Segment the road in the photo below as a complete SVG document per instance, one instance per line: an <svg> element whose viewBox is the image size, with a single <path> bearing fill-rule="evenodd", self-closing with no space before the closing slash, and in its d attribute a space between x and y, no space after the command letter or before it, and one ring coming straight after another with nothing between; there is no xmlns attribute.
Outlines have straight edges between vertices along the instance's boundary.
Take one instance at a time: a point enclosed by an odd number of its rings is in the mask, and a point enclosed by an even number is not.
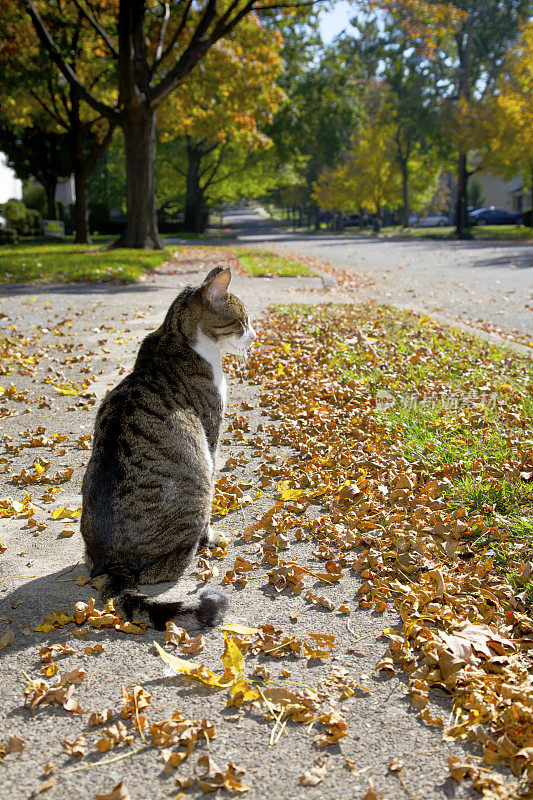
<svg viewBox="0 0 533 800"><path fill-rule="evenodd" d="M334 234L288 233L250 209L239 209L224 215L225 224L235 227L238 242L256 247L266 246L280 252L297 254L328 262L333 266L359 275L364 281L358 292L358 300L376 300L446 318L506 332L516 331L522 334L533 334L533 243L525 241L454 241L374 238L352 234Z"/></svg>

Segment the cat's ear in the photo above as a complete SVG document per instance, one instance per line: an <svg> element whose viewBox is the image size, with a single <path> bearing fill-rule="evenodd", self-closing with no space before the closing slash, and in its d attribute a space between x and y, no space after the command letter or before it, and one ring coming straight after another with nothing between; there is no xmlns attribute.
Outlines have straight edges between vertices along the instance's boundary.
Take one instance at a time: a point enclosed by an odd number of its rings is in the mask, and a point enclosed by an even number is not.
<svg viewBox="0 0 533 800"><path fill-rule="evenodd" d="M208 283L215 277L223 271L223 267L216 267L210 271L206 276L204 279L203 283L204 285Z"/></svg>
<svg viewBox="0 0 533 800"><path fill-rule="evenodd" d="M215 304L226 297L228 292L228 288L231 280L231 270L228 268L219 271L216 275L209 280L204 282L203 289L203 295L211 304Z"/></svg>

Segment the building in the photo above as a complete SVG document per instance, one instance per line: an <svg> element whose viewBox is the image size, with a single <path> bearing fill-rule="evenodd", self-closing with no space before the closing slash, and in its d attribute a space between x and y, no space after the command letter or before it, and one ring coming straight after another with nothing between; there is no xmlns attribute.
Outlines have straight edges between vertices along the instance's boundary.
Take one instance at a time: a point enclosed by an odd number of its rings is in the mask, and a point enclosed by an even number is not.
<svg viewBox="0 0 533 800"><path fill-rule="evenodd" d="M524 187L524 183L520 175L515 176L512 180L506 181L499 177L487 172L479 172L474 174L470 180L475 180L479 183L484 200L483 205L494 206L510 211L521 211L532 207L532 189Z"/></svg>

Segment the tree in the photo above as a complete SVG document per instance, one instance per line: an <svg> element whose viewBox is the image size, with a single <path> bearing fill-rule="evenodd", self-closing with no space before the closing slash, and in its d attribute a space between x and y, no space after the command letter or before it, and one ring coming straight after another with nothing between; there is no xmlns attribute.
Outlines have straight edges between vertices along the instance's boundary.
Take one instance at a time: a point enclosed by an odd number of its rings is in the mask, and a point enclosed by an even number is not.
<svg viewBox="0 0 533 800"><path fill-rule="evenodd" d="M373 50L371 63L377 61L375 71L387 85L382 114L395 129L394 136L396 157L402 178L402 223L405 228L409 226L411 206L411 174L423 164L428 168L427 182L430 186L437 165L436 148L434 142L436 132L439 108L438 85L442 78L442 70L427 58L423 39L414 37L408 25L404 14L394 13L385 22L382 27L375 25L375 33L371 46ZM352 24L361 26L355 19ZM360 33L365 34L365 27Z"/></svg>
<svg viewBox="0 0 533 800"><path fill-rule="evenodd" d="M12 127L6 124L0 125L0 150L6 153L8 165L14 170L19 178L26 179L33 176L44 186L47 200L47 214L49 219L56 219L55 192L58 179L70 175L72 171L72 163L69 146L68 137L64 134L53 133L35 123L30 127Z"/></svg>
<svg viewBox="0 0 533 800"><path fill-rule="evenodd" d="M276 83L282 67L280 52L282 41L278 32L263 27L257 19L247 18L207 54L201 68L190 74L184 82L179 92L169 98L163 105L159 128L162 141L167 144L165 151L167 159L171 157L173 168L186 179L185 216L185 230L198 233L203 231L205 204L208 194L213 194L213 187L228 177L227 170L222 169L225 161L232 160L232 171L238 164L249 169L258 160L252 155L271 147L271 141L265 132L271 124L273 115L286 96ZM238 158L239 149L248 154L247 158Z"/></svg>
<svg viewBox="0 0 533 800"><path fill-rule="evenodd" d="M529 184L533 192L533 24L524 27L520 40L514 49L507 54L504 72L498 84L497 93L493 102L490 123L484 132L486 137L487 147L490 151L490 170L510 180L517 172L522 172L526 185Z"/></svg>
<svg viewBox="0 0 533 800"><path fill-rule="evenodd" d="M504 68L506 54L516 43L522 21L529 11L529 0L425 0L378 0L374 4L390 12L402 11L414 38L423 36L427 46L428 58L451 66L448 79L441 87L450 108L449 119L453 113L454 123L452 130L457 132L456 144L458 152L457 180L456 233L463 237L467 221L467 201L468 179L478 166L469 167L469 148L476 149L481 141L471 134L482 129L482 125L470 125L473 116L487 113L484 106L495 93L498 79Z"/></svg>
<svg viewBox="0 0 533 800"><path fill-rule="evenodd" d="M315 227L318 227L319 211L313 192L313 186L322 170L332 167L349 146L350 138L361 123L363 100L368 87L364 80L358 56L345 48L342 42L336 41L326 48L322 48L316 38L313 25L309 24L305 29L298 25L285 34L283 56L286 65L280 83L289 99L276 116L271 134L275 144L280 176L285 176L286 183L281 185L281 199L290 204L298 205L302 214L304 204L314 203Z"/></svg>
<svg viewBox="0 0 533 800"><path fill-rule="evenodd" d="M174 0L170 2L148 3L143 0L118 0L118 13L106 22L103 15L111 12L116 5L109 0L103 0L98 5L80 0L64 0L63 7L75 6L97 33L106 60L114 62L117 90L113 104L101 98L64 57L40 12L49 9L51 1L19 0L27 10L43 47L69 84L77 89L81 99L103 117L122 127L125 139L127 183L126 191L128 212L126 230L117 244L130 247L162 247L157 227L155 169L157 111L161 104L183 81L214 45L226 36L246 17L252 14L274 13L268 8L292 11L310 4L314 0L296 0L280 3L274 0L208 0L202 5L193 4L192 0Z"/></svg>
<svg viewBox="0 0 533 800"><path fill-rule="evenodd" d="M394 126L376 120L365 124L360 133L352 138L351 146L346 159L335 167L323 170L315 186L314 195L316 201L326 208L339 210L366 209L380 217L383 205L394 207L401 202L401 181L394 150Z"/></svg>
<svg viewBox="0 0 533 800"><path fill-rule="evenodd" d="M78 89L64 81L41 49L27 17L19 17L9 30L2 33L2 44L14 38L16 43L9 50L1 49L2 87L4 94L3 115L15 125L28 127L36 122L42 134L67 134L64 141L70 152L75 180L76 199L75 216L76 242L89 242L87 191L88 176L97 159L110 142L114 126L82 103ZM81 12L75 10L67 17L63 9L53 7L47 15L46 21L64 57L69 59L75 71L83 59L84 76L104 94L109 71L98 56L94 33Z"/></svg>

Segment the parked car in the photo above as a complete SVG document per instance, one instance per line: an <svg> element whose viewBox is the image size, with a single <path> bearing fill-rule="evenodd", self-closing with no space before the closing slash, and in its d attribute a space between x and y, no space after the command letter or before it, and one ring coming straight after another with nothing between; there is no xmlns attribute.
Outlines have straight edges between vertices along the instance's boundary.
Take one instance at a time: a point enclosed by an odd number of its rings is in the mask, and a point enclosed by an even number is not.
<svg viewBox="0 0 533 800"><path fill-rule="evenodd" d="M471 225L484 225L491 224L496 225L511 224L522 225L522 211L509 211L491 206L477 209L469 213L468 218Z"/></svg>
<svg viewBox="0 0 533 800"><path fill-rule="evenodd" d="M429 216L421 218L414 216L410 217L410 225L416 227L440 227L449 225L449 221L447 216L441 215L429 215Z"/></svg>
<svg viewBox="0 0 533 800"><path fill-rule="evenodd" d="M355 214L350 214L344 217L344 227L355 226L359 226L361 218L359 214L353 213Z"/></svg>

